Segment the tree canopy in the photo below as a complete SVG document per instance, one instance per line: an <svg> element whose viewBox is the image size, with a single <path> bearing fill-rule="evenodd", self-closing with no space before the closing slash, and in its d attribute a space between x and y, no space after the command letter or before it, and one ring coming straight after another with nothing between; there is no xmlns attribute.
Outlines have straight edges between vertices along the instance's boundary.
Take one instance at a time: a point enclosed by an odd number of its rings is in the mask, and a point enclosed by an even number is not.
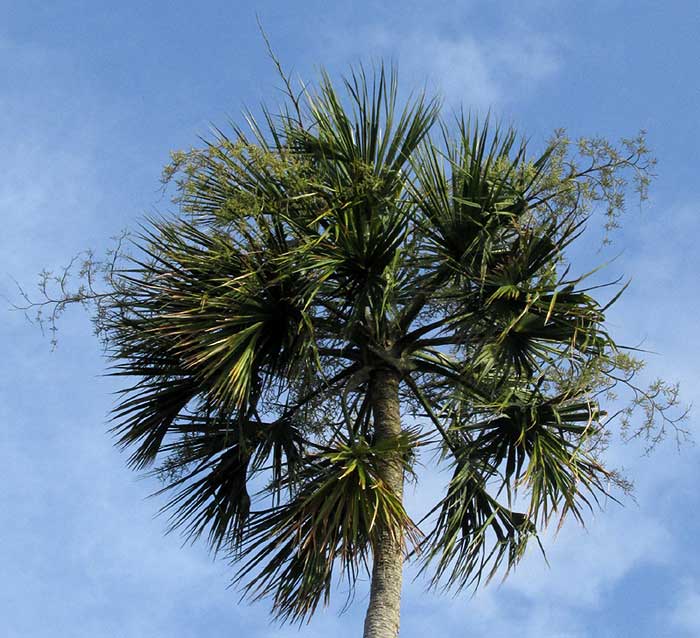
<svg viewBox="0 0 700 638"><path fill-rule="evenodd" d="M131 380L117 402L114 431L136 469L150 468L163 480L171 526L194 538L204 535L213 549L234 560L237 584L252 598L269 597L278 619L305 620L328 598L336 578L346 578L351 591L359 573L369 568L383 538L420 566L433 586L464 588L513 569L541 527L570 515L581 522L600 499L629 484L604 462L603 451L610 432L647 436L652 443L672 423L678 388L661 380L642 388L635 380L643 365L638 353L619 344L606 326L606 312L625 287L595 286L569 262L569 249L601 210L612 233L631 188L644 199L653 165L643 134L615 145L599 138L571 142L561 130L535 154L514 129L464 115L442 118L440 103L421 94L401 101L396 73L380 68L371 73L356 69L337 87L327 74L298 94L287 81L286 104L227 132L218 129L200 148L174 153L163 180L175 188L176 212L147 222L128 250L120 246L112 259L84 263L85 286L50 299L56 317L69 302L91 302L97 329L112 361L112 373ZM423 520L411 520L402 499L403 476L419 481L427 458L449 469L448 485ZM383 389L395 387L401 420L399 430L384 427Z"/></svg>

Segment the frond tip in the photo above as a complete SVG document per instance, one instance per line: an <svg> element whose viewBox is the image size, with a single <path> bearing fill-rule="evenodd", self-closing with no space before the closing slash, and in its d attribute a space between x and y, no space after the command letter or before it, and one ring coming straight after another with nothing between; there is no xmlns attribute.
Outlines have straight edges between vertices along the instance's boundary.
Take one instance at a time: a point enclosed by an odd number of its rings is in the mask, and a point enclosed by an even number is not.
<svg viewBox="0 0 700 638"><path fill-rule="evenodd" d="M422 571L432 567L434 571L431 582L434 587L443 581L445 588L461 589L472 585L477 586L483 577L487 582L491 580L505 561L505 575L516 565L523 556L529 540L537 535L535 525L527 515L512 511L498 502L488 491L482 471L468 462L461 462L456 465L445 496L426 517L437 514L437 518L433 529L426 536L420 546L421 551Z"/></svg>

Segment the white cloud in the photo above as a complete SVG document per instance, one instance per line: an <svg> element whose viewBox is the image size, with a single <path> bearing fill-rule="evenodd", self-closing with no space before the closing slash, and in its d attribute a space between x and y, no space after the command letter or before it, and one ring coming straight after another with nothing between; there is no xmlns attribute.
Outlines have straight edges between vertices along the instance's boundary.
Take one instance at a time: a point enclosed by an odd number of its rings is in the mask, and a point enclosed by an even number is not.
<svg viewBox="0 0 700 638"><path fill-rule="evenodd" d="M100 144L118 116L115 106L106 104L103 97L91 92L76 79L75 64L64 52L33 44L20 44L0 39L0 50L4 55L0 70L12 80L0 93L0 135L3 141L3 152L0 158L0 215L5 223L0 243L1 275L11 274L20 279L24 270L28 270L33 281L35 271L54 265L50 262L57 257L62 264L78 251L86 248L86 235L116 234L116 229L105 232L106 220L96 213L107 212L102 195L108 188L104 174L100 175L99 163L108 154Z"/></svg>
<svg viewBox="0 0 700 638"><path fill-rule="evenodd" d="M700 589L697 584L691 581L686 581L682 587L675 604L671 610L669 616L670 623L677 628L685 632L691 636L696 636L700 635Z"/></svg>
<svg viewBox="0 0 700 638"><path fill-rule="evenodd" d="M454 108L462 105L466 108L480 110L511 105L531 95L534 89L557 73L562 65L561 48L555 39L522 27L513 27L496 34L478 37L469 34L449 35L428 22L420 28L397 26L371 26L346 39L345 44L337 49L347 56L358 53L364 56L368 50L378 57L397 60L403 77L408 76L407 84L418 86L425 84L429 89L438 91L445 99L448 107ZM362 43L363 51L355 51L358 41Z"/></svg>

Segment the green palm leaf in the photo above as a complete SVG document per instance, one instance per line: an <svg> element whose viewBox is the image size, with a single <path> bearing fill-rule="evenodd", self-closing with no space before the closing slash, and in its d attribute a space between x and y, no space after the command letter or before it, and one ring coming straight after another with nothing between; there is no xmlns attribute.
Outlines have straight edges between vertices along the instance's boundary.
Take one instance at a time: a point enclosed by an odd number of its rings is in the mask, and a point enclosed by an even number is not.
<svg viewBox="0 0 700 638"><path fill-rule="evenodd" d="M312 615L320 601L328 602L336 565L345 573L352 591L359 570L367 565L370 550L379 537L380 531L389 533L402 544L404 537L415 544L418 538L417 529L406 513L400 499L381 479L378 460L396 452L405 455L412 445L410 438L402 437L395 441L385 441L373 447L361 440L353 444L342 445L310 459L301 476L298 490L287 504L260 512L254 515L242 552L250 556L242 566L237 582L246 582L245 591L254 598L271 596L276 614L283 620L302 620Z"/></svg>

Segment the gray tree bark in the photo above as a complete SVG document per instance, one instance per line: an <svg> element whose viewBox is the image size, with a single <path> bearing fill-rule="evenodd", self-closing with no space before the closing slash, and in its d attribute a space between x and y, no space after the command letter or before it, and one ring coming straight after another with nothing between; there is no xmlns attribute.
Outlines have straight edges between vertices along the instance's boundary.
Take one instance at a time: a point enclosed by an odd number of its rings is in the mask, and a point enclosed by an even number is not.
<svg viewBox="0 0 700 638"><path fill-rule="evenodd" d="M386 531L380 529L377 542L373 548L373 564L369 606L366 614L364 628L364 638L395 638L399 635L400 615L400 605L404 552L402 539L396 539ZM370 398L373 411L375 434L377 440L398 436L401 432L399 393L399 375L393 370L375 370L370 380ZM404 476L401 458L388 458L380 469L381 479L402 499Z"/></svg>

